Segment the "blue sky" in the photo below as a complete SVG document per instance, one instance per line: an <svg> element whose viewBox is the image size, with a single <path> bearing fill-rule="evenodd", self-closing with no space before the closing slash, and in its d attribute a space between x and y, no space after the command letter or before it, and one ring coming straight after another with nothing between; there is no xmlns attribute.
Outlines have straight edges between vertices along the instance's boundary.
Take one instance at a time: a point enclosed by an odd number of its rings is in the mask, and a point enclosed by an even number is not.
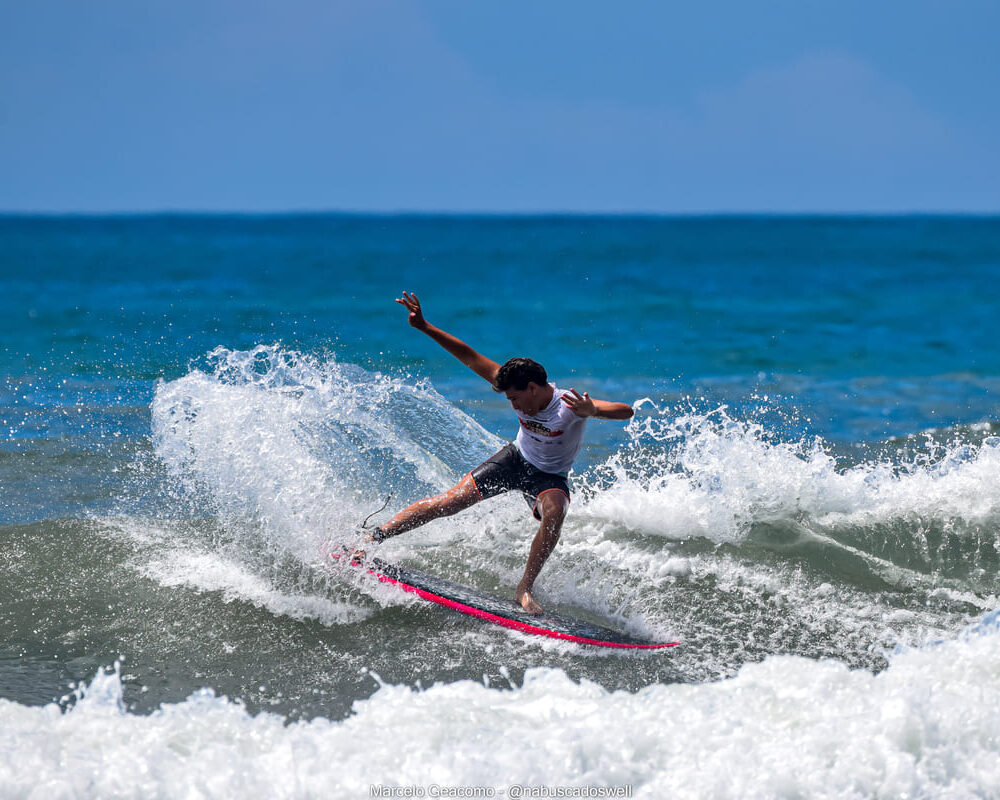
<svg viewBox="0 0 1000 800"><path fill-rule="evenodd" d="M878 2L791 0L692 3L434 0L170 0L33 1L0 3L0 210L17 211L313 210L506 212L1000 212L1000 1Z"/></svg>

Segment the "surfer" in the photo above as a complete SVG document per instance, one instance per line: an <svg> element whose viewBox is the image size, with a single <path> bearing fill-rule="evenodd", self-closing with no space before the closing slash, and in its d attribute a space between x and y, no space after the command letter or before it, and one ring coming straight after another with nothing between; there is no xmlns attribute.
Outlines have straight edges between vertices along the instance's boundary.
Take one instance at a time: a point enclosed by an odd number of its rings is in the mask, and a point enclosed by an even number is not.
<svg viewBox="0 0 1000 800"><path fill-rule="evenodd" d="M531 594L532 586L558 540L570 500L568 473L580 447L586 420L591 417L626 421L633 416L633 408L625 403L596 400L573 389L564 392L548 381L546 370L529 358L513 358L501 365L480 354L464 342L425 321L417 295L406 292L395 300L409 311L409 325L427 335L507 397L520 422L517 438L463 477L456 485L444 493L412 503L381 526L364 531L366 541L379 543L441 517L452 515L488 498L508 491L521 490L540 526L530 548L526 567L516 590L516 600L528 613L539 614L543 611Z"/></svg>

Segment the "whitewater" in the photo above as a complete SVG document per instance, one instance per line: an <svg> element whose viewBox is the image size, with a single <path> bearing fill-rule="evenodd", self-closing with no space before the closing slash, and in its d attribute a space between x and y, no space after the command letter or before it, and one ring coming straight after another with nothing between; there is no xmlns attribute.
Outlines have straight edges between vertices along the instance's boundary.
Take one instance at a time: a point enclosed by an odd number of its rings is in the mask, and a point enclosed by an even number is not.
<svg viewBox="0 0 1000 800"><path fill-rule="evenodd" d="M0 722L5 733L0 772L0 789L6 797L370 797L371 787L492 787L503 797L511 786L586 787L631 786L635 797L988 797L1000 792L1000 617L994 612L950 641L892 655L888 667L878 675L834 661L777 655L741 669L735 677L703 685L652 685L636 693L610 692L591 681L574 681L558 668L529 669L522 684L496 688L472 681L436 684L423 690L383 683L369 699L356 701L348 719L287 722L271 713L249 714L243 705L205 690L144 716L129 713L123 703L119 669L96 675L67 710L55 704L35 709L0 699Z"/></svg>

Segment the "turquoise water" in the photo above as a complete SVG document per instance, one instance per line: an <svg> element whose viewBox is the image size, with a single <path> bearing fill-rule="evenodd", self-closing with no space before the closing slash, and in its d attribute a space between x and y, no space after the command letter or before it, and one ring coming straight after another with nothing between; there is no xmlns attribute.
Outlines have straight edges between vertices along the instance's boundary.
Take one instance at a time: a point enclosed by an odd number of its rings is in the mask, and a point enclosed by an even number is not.
<svg viewBox="0 0 1000 800"><path fill-rule="evenodd" d="M156 711L165 703L212 726L238 702L248 713L273 712L284 724L329 719L337 732L348 718L377 736L379 703L441 729L468 703L504 701L528 713L531 684L578 706L582 679L602 688L609 720L649 691L674 708L683 686L709 726L714 711L706 693L737 675L762 704L772 689L756 667L822 706L827 694L818 670L835 663L846 696L860 703L878 677L890 708L913 684L897 650L912 647L942 679L960 661L976 673L993 657L959 635L997 606L1000 439L998 435L1000 218L870 218L366 217L316 215L261 217L0 218L0 307L6 330L0 349L0 557L6 590L1 594L0 717L40 736L55 723L31 712L123 657L119 674L94 681L121 712L122 752L176 775L155 749L136 751L125 730L148 723L167 741L179 732ZM574 475L574 501L562 541L538 583L542 602L646 635L679 638L685 645L667 658L610 656L532 640L412 602L332 568L324 555L391 492L390 509L446 487L515 433L514 416L501 396L409 325L394 301L404 289L420 295L427 318L497 361L524 354L543 362L558 384L637 405L632 424L592 421ZM503 498L393 541L385 556L501 595L515 585L534 529L521 503ZM664 768L654 756L635 756L633 781L654 796ZM498 748L485 734L504 719L487 716L467 729L473 760ZM60 717L86 740L99 724L85 705ZM218 748L263 722L248 717L217 734ZM948 709L916 714L914 725L947 729ZM1000 707L1000 683L984 677L982 707ZM223 696L200 711L193 694L206 687ZM937 778L920 773L910 788L931 795ZM961 763L964 744L946 737L938 745ZM934 641L961 651L935 663ZM388 754L371 768L402 769ZM441 707L416 713L424 696Z"/></svg>

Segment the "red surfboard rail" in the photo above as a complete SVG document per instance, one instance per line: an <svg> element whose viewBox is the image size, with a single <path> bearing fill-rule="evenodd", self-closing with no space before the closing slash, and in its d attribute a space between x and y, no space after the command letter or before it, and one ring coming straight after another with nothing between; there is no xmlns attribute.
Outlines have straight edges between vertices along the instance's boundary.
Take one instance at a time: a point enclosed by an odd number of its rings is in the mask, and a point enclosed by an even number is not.
<svg viewBox="0 0 1000 800"><path fill-rule="evenodd" d="M529 615L511 602L499 600L466 587L408 568L399 567L372 557L361 562L351 561L352 566L362 567L380 581L425 600L482 620L524 633L543 636L593 646L640 650L654 650L677 646L680 642L655 642L642 640L612 629L553 614ZM343 555L335 553L331 556L339 560Z"/></svg>

